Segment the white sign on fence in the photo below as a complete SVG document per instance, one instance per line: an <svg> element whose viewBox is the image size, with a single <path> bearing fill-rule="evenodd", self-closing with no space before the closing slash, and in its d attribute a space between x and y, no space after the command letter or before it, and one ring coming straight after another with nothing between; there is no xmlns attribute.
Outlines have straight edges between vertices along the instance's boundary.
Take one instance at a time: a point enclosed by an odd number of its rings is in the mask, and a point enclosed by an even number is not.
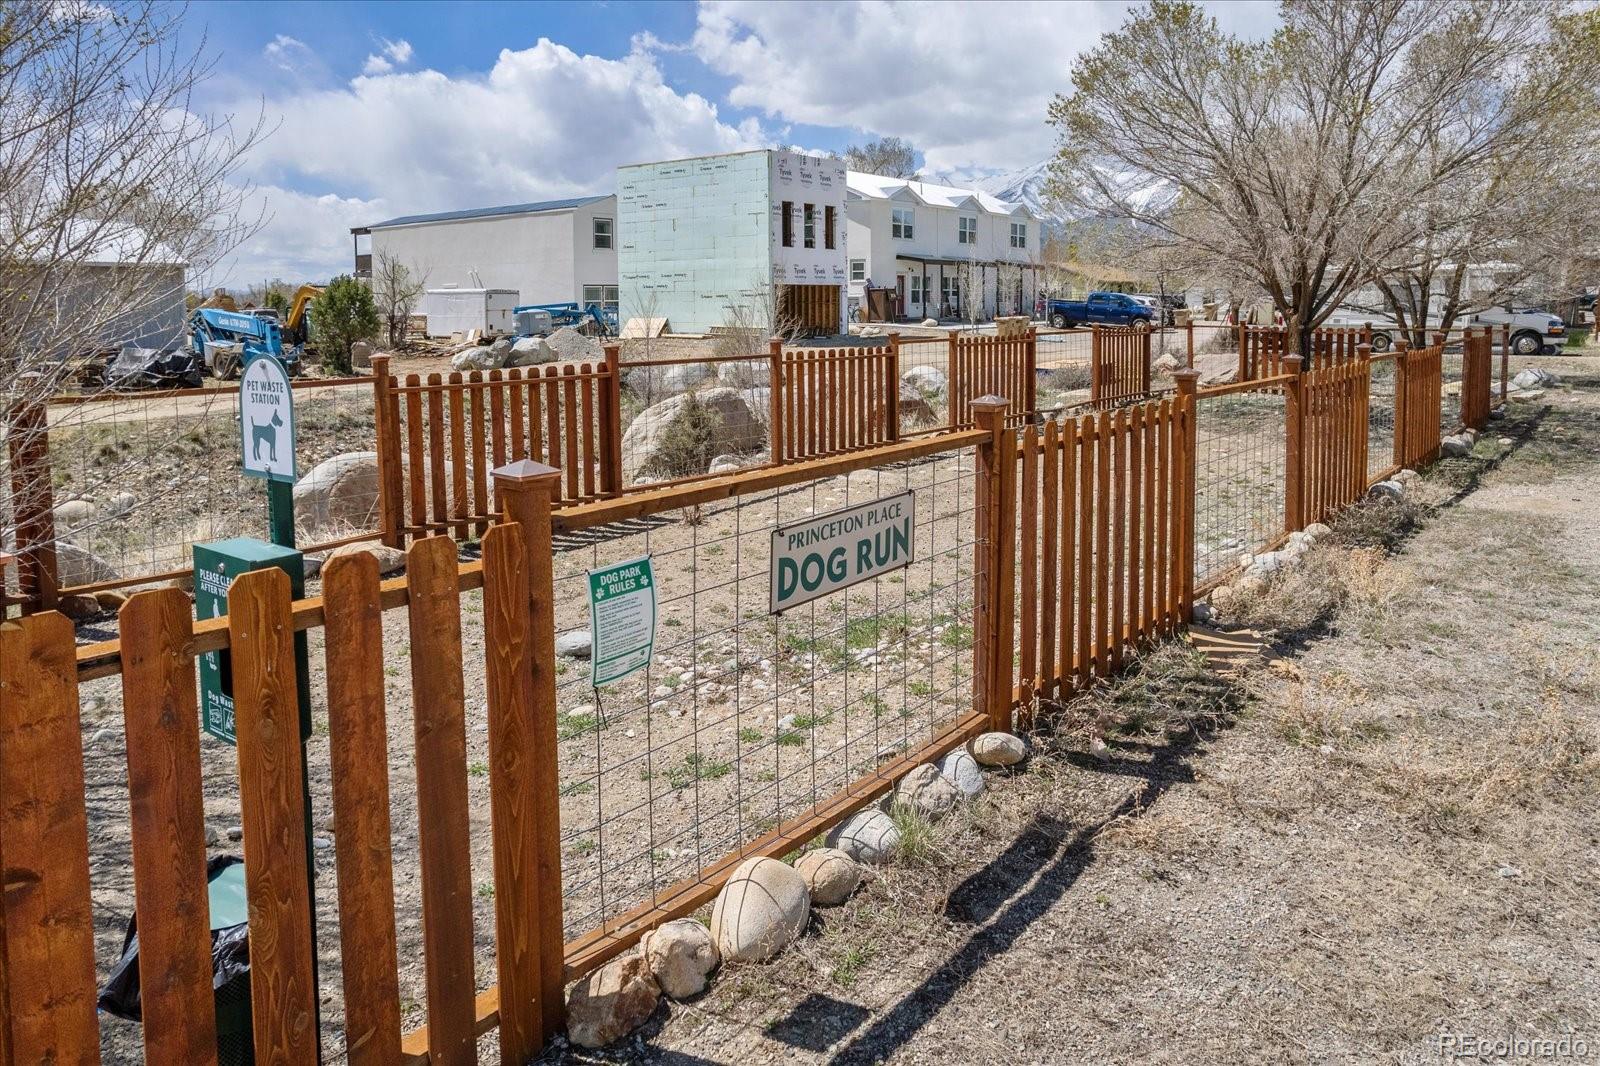
<svg viewBox="0 0 1600 1066"><path fill-rule="evenodd" d="M248 362L241 375L239 397L244 473L249 476L292 483L296 478L295 433L292 391L286 371L278 360L268 355L260 355Z"/></svg>
<svg viewBox="0 0 1600 1066"><path fill-rule="evenodd" d="M781 527L773 530L770 573L770 612L779 613L871 578L910 565L914 557L914 491L909 491Z"/></svg>
<svg viewBox="0 0 1600 1066"><path fill-rule="evenodd" d="M651 661L656 623L656 594L651 557L644 557L589 571L591 630L591 685L596 688L627 677L647 667Z"/></svg>

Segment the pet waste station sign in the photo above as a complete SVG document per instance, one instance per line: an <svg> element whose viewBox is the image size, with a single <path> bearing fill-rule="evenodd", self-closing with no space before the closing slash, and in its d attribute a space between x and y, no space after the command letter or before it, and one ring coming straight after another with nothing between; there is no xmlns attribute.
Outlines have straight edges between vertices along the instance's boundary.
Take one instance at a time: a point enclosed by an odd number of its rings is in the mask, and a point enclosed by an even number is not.
<svg viewBox="0 0 1600 1066"><path fill-rule="evenodd" d="M275 481L292 483L296 478L294 417L292 391L286 371L277 359L263 354L249 361L242 372L239 391L240 417L243 451L243 468L246 475Z"/></svg>
<svg viewBox="0 0 1600 1066"><path fill-rule="evenodd" d="M775 529L772 534L770 578L770 612L779 613L858 583L910 565L914 557L914 491L908 491L873 502L839 510Z"/></svg>
<svg viewBox="0 0 1600 1066"><path fill-rule="evenodd" d="M626 678L648 666L652 658L656 623L656 590L651 558L645 556L588 572L591 627L591 685L596 688Z"/></svg>

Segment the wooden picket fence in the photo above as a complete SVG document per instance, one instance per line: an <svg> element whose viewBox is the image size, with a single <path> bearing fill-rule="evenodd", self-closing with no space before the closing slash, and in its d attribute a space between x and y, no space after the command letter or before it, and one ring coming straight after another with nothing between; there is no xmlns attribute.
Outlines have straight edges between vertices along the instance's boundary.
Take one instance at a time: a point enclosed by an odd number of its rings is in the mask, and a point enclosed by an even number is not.
<svg viewBox="0 0 1600 1066"><path fill-rule="evenodd" d="M1284 365L1292 377L1286 388L1286 531L1291 531L1326 520L1361 497L1368 489L1368 435L1370 362L1365 358L1336 363L1301 374L1299 358L1289 357Z"/></svg>
<svg viewBox="0 0 1600 1066"><path fill-rule="evenodd" d="M1289 352L1289 338L1285 327L1239 325L1237 329L1239 362L1237 380L1246 381L1275 376L1285 373L1284 360ZM1308 371L1357 359L1360 346L1371 343L1369 328L1320 327L1312 331L1308 351L1302 355L1302 367Z"/></svg>
<svg viewBox="0 0 1600 1066"><path fill-rule="evenodd" d="M899 357L896 337L885 346L808 349L785 348L778 339L771 342L769 437L773 464L807 460L880 445L898 439L900 431L899 394Z"/></svg>
<svg viewBox="0 0 1600 1066"><path fill-rule="evenodd" d="M967 428L977 423L973 405L978 398L1000 396L1008 399L1007 417L1014 425L1024 421L1036 411L1037 332L1030 328L1024 335L1009 337L950 333L947 343L947 387L948 405L947 428Z"/></svg>
<svg viewBox="0 0 1600 1066"><path fill-rule="evenodd" d="M1096 326L1092 328L1090 401L1097 406L1110 407L1131 402L1149 396L1151 384L1151 331Z"/></svg>
<svg viewBox="0 0 1600 1066"><path fill-rule="evenodd" d="M1018 611L1020 630L1015 695L1025 717L1035 697L1062 699L1121 666L1126 650L1168 634L1185 621L1193 586L1194 374L1180 375L1178 395L1041 427L1027 426L1009 441L1020 464Z"/></svg>
<svg viewBox="0 0 1600 1066"><path fill-rule="evenodd" d="M1487 327L1480 331L1467 331L1463 343L1463 374L1460 401L1460 420L1464 427L1481 431L1487 423L1490 415L1493 375L1492 330Z"/></svg>
<svg viewBox="0 0 1600 1066"><path fill-rule="evenodd" d="M1440 409L1442 398L1442 344L1412 350L1402 341L1397 343L1395 358L1395 466L1416 468L1433 462L1439 455L1441 435Z"/></svg>

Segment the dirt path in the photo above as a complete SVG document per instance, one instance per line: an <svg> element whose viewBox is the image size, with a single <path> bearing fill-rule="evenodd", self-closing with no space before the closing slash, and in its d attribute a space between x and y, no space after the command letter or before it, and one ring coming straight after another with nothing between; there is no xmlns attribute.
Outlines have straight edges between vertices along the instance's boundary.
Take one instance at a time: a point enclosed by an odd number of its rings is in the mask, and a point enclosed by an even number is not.
<svg viewBox="0 0 1600 1066"><path fill-rule="evenodd" d="M994 787L841 909L817 913L812 934L770 966L728 968L700 1001L663 1008L636 1041L601 1057L672 1063L779 1061L938 1062L1442 1061L1449 1037L1577 1039L1591 1061L1600 1060L1600 785L1600 622L1600 360L1545 362L1573 383L1504 462L1375 568L1311 638L1293 642L1285 666L1250 675L1242 710L1200 737L1169 724L1198 704L1228 701L1193 677L1162 694L1135 681L1107 700L1127 725L1101 761L1073 741L1046 745L1025 772Z"/></svg>

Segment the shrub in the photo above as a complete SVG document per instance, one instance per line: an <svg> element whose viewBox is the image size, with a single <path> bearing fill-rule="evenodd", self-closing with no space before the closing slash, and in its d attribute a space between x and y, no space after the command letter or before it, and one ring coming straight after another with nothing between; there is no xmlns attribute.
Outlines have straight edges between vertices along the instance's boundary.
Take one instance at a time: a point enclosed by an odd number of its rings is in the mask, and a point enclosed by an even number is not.
<svg viewBox="0 0 1600 1066"><path fill-rule="evenodd" d="M720 416L693 393L685 394L683 405L664 430L654 454L641 470L647 476L664 479L686 477L706 472L715 456L716 431L720 423Z"/></svg>
<svg viewBox="0 0 1600 1066"><path fill-rule="evenodd" d="M325 290L314 299L309 310L312 336L326 369L335 374L348 375L353 372L351 349L356 342L374 339L378 333L380 324L372 292L357 279L346 274L333 279Z"/></svg>

